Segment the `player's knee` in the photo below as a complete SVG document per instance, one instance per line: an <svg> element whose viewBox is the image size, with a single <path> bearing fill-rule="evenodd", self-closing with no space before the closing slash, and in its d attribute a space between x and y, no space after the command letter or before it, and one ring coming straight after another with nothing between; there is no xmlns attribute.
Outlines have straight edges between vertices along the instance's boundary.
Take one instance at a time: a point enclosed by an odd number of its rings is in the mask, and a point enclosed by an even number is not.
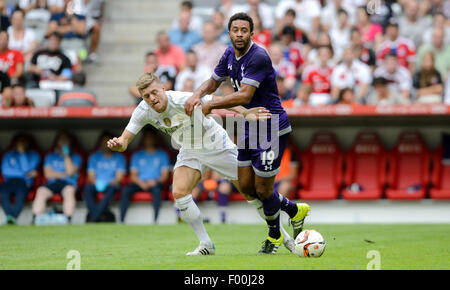
<svg viewBox="0 0 450 290"><path fill-rule="evenodd" d="M179 199L184 197L188 195L189 194L188 192L176 190L175 192L175 190L172 192L174 199Z"/></svg>

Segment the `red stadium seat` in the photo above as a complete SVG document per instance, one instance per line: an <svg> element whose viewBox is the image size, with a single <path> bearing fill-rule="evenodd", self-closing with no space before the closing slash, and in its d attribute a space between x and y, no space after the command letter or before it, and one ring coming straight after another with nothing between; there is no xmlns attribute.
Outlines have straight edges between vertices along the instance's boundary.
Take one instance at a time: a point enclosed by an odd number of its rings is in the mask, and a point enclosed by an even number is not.
<svg viewBox="0 0 450 290"><path fill-rule="evenodd" d="M432 182L433 186L430 190L430 197L433 199L450 199L450 163L443 163L443 147L441 146L436 149L433 155L433 163Z"/></svg>
<svg viewBox="0 0 450 290"><path fill-rule="evenodd" d="M68 92L62 95L59 99L57 104L58 106L73 107L79 107L96 106L96 99L94 95L90 93L86 92L79 92L73 91L75 92Z"/></svg>
<svg viewBox="0 0 450 290"><path fill-rule="evenodd" d="M389 155L389 168L388 179L389 187L386 191L386 195L388 199L397 200L406 200L423 199L426 194L426 190L429 180L429 174L430 156L428 148L426 147L420 134L416 132L407 132L401 134L396 145Z"/></svg>
<svg viewBox="0 0 450 290"><path fill-rule="evenodd" d="M342 191L343 197L347 200L373 200L381 198L386 179L387 154L380 141L378 134L374 132L365 132L358 134L353 145L347 153L346 156L346 169L344 182L347 187ZM348 188L350 185L356 183L362 187L361 191L354 192Z"/></svg>
<svg viewBox="0 0 450 290"><path fill-rule="evenodd" d="M133 196L131 200L131 201L138 202L149 202L153 201L153 195L151 193L147 192L136 192Z"/></svg>
<svg viewBox="0 0 450 290"><path fill-rule="evenodd" d="M300 199L307 200L332 200L338 198L339 189L342 182L342 152L337 143L333 134L327 132L323 133L320 132L315 134L312 139L311 143L307 150L301 155L302 164L302 168L300 176L301 185L302 187L299 192Z"/></svg>

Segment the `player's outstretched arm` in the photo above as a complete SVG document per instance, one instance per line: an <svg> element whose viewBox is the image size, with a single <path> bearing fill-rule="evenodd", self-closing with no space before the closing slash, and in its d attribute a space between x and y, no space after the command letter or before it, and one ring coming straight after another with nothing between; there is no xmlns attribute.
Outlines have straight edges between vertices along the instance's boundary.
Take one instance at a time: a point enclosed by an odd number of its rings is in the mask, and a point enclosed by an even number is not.
<svg viewBox="0 0 450 290"><path fill-rule="evenodd" d="M125 129L120 137L115 137L111 139L107 142L107 145L110 150L115 151L122 152L126 150L128 146L134 138L136 134L134 134L129 131Z"/></svg>
<svg viewBox="0 0 450 290"><path fill-rule="evenodd" d="M186 101L185 106L185 111L188 116L191 116L195 106L201 105L201 98L207 94L211 94L215 92L220 85L221 82L217 81L212 78L211 78L206 81L196 90L194 92L190 98Z"/></svg>

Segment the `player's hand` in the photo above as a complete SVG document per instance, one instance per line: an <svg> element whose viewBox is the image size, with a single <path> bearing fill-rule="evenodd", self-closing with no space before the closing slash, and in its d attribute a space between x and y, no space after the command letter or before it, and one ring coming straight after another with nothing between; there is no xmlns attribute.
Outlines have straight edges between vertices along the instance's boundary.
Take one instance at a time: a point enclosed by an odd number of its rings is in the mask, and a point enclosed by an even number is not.
<svg viewBox="0 0 450 290"><path fill-rule="evenodd" d="M243 114L244 118L251 121L266 120L271 118L271 114L270 111L263 107L254 107L256 108L251 108L246 110Z"/></svg>
<svg viewBox="0 0 450 290"><path fill-rule="evenodd" d="M120 138L115 137L109 140L108 139L107 145L110 150L115 151L122 152L126 150L126 147L124 143Z"/></svg>
<svg viewBox="0 0 450 290"><path fill-rule="evenodd" d="M191 117L193 111L196 106L201 105L201 97L197 95L195 93L186 101L185 106L185 111L188 116Z"/></svg>
<svg viewBox="0 0 450 290"><path fill-rule="evenodd" d="M210 106L207 104L203 104L202 107L202 112L204 116L206 116L210 114L212 110Z"/></svg>

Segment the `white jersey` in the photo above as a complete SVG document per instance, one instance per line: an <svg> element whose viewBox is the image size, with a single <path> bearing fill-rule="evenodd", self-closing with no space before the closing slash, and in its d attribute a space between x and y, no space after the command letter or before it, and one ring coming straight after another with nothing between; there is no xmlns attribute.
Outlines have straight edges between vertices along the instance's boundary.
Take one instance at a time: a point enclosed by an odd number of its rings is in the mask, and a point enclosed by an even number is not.
<svg viewBox="0 0 450 290"><path fill-rule="evenodd" d="M144 100L136 107L126 128L125 129L136 135L146 124L150 124L155 128L172 136L172 145L187 150L191 149L198 150L219 150L236 148L236 146L230 139L227 133L222 126L217 123L212 117L205 117L202 112L200 105L193 111L192 118L185 114L184 106L189 97L193 94L192 92L166 91L168 101L166 110L161 113L155 112ZM212 99L212 95L207 95L202 98L202 103L206 103Z"/></svg>

